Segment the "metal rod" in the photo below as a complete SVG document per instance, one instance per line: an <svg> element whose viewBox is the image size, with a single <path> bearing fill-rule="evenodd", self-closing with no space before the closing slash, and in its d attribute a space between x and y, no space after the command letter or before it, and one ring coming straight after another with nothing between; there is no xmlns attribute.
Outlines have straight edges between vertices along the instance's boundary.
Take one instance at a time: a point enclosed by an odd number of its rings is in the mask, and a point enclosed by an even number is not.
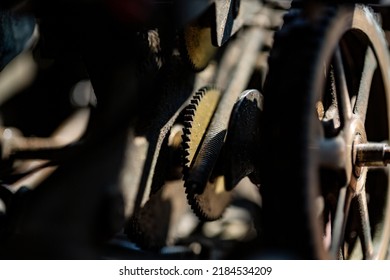
<svg viewBox="0 0 390 280"><path fill-rule="evenodd" d="M387 144L375 143L367 143L363 144L359 144L355 146L356 152L355 165L362 167L364 166L368 167L379 166L385 166L390 163L390 148Z"/></svg>

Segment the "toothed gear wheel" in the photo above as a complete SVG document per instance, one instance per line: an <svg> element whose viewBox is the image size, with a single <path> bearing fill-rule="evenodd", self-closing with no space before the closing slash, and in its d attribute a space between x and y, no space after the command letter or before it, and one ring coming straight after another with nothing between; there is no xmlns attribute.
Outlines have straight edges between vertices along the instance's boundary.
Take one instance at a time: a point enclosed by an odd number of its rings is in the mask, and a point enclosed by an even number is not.
<svg viewBox="0 0 390 280"><path fill-rule="evenodd" d="M218 103L221 95L220 91L212 87L205 87L196 92L190 103L186 108L184 112L184 125L182 138L183 154L183 171L186 189L187 199L194 213L202 220L209 221L219 219L229 203L231 194L225 190L224 177L218 176L214 178L210 178L205 186L201 189L197 186L193 186L187 179L190 172L196 161L198 155L198 151Z"/></svg>
<svg viewBox="0 0 390 280"><path fill-rule="evenodd" d="M219 90L212 87L204 87L195 93L189 105L184 109L184 124L182 138L183 142L182 143L184 152L183 169L184 176L186 177L190 168L194 161L198 149L216 108L221 94Z"/></svg>
<svg viewBox="0 0 390 280"><path fill-rule="evenodd" d="M202 20L198 20L191 23L185 27L180 37L181 56L189 65L194 72L199 72L205 69L216 53L217 49L212 43L211 33L211 29L209 26L205 25L200 22Z"/></svg>
<svg viewBox="0 0 390 280"><path fill-rule="evenodd" d="M200 220L205 221L213 221L217 220L221 218L225 210L231 201L231 192L225 190L225 181L223 176L220 176L208 181L202 192L198 194L198 188L192 185L187 185L186 187L187 199L193 211Z"/></svg>

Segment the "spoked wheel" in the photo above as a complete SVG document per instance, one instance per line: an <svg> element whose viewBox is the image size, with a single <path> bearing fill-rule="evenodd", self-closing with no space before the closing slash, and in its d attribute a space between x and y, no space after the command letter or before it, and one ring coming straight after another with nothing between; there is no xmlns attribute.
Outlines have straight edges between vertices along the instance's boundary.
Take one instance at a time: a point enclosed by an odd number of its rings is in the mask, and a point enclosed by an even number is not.
<svg viewBox="0 0 390 280"><path fill-rule="evenodd" d="M263 183L262 188L264 219L264 245L278 258L291 258L382 259L386 257L390 239L389 174L387 164L389 160L389 151L387 147L390 137L389 127L390 117L390 96L389 55L383 33L372 11L366 6L325 7L321 14L307 19L300 10L292 10L285 18L285 25L276 35L269 63L269 72L265 86L264 137ZM274 176L268 170L275 170L283 175Z"/></svg>

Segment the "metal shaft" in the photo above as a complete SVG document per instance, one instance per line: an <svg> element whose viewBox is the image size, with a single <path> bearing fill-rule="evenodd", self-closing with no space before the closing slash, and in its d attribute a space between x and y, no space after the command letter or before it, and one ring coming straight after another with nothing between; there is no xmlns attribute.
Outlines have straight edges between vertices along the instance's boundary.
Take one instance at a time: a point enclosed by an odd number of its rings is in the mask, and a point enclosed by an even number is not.
<svg viewBox="0 0 390 280"><path fill-rule="evenodd" d="M368 167L373 166L385 166L390 163L390 148L387 144L375 143L366 143L364 144L360 144L356 145L355 149L356 153L355 164L358 166L364 166Z"/></svg>

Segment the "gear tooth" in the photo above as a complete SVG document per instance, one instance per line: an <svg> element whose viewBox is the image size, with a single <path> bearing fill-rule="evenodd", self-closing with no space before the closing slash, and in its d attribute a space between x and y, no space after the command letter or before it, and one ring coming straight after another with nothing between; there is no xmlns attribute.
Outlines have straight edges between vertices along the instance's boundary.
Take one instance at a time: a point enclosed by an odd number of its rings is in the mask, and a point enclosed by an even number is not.
<svg viewBox="0 0 390 280"><path fill-rule="evenodd" d="M183 158L183 165L186 166L190 163L190 160L187 158Z"/></svg>
<svg viewBox="0 0 390 280"><path fill-rule="evenodd" d="M186 150L190 148L189 144L187 142L183 142L182 145L182 146L185 151L182 153L186 153L185 157L186 156L190 155L189 154Z"/></svg>
<svg viewBox="0 0 390 280"><path fill-rule="evenodd" d="M196 96L204 97L203 96L205 95L206 91L206 89L204 88L200 89L196 94Z"/></svg>
<svg viewBox="0 0 390 280"><path fill-rule="evenodd" d="M200 202L203 197L195 192L190 184L187 180L191 171L190 164L191 166L190 155L190 149L193 145L191 135L192 130L196 128L193 126L195 117L198 112L197 110L202 101L202 98L211 90L218 90L213 87L203 87L196 92L193 96L186 108L183 114L183 130L181 147L182 149L181 155L182 171L183 177L185 184L185 190L187 198L188 203L194 213L200 220L205 221L212 221L217 219L220 217L215 217L215 211L212 205L210 205L213 209L209 210L207 209L203 209L203 202L201 205Z"/></svg>
<svg viewBox="0 0 390 280"><path fill-rule="evenodd" d="M194 195L190 188L186 187L187 200L191 208L194 213L200 220L205 221L211 221L216 220L216 219L209 217L206 214L201 208L198 203L195 196Z"/></svg>
<svg viewBox="0 0 390 280"><path fill-rule="evenodd" d="M192 125L193 118L194 117L190 116L187 121L186 119L183 123L185 127L185 128L189 128L193 126Z"/></svg>
<svg viewBox="0 0 390 280"><path fill-rule="evenodd" d="M188 107L187 107L185 112L185 116L189 116L193 117L195 114L195 109ZM193 104L192 106L194 106Z"/></svg>
<svg viewBox="0 0 390 280"><path fill-rule="evenodd" d="M199 101L201 100L196 99L192 99L191 102L192 105L194 105L198 106L199 105Z"/></svg>
<svg viewBox="0 0 390 280"><path fill-rule="evenodd" d="M186 143L190 141L190 139L187 135L183 134L182 135L182 140L183 140L182 144Z"/></svg>
<svg viewBox="0 0 390 280"><path fill-rule="evenodd" d="M187 127L192 127L192 123L194 118L194 116L190 115L185 115L184 118L183 124Z"/></svg>
<svg viewBox="0 0 390 280"><path fill-rule="evenodd" d="M202 88L196 92L194 96L194 97L198 98L202 98L206 93L207 92L206 88Z"/></svg>
<svg viewBox="0 0 390 280"><path fill-rule="evenodd" d="M188 181L188 172L187 175L184 175L185 181L184 186L188 204L190 205L193 212L200 220L205 221L213 221L217 220L221 218L223 214L223 212L221 213L217 216L212 214L207 211L203 210L202 206L199 204L200 198L198 194L194 191L194 186L193 188L194 183Z"/></svg>
<svg viewBox="0 0 390 280"><path fill-rule="evenodd" d="M185 166L189 164L190 162L189 158L188 160L188 155L189 155L187 152L185 156L183 153L182 160L183 166Z"/></svg>
<svg viewBox="0 0 390 280"><path fill-rule="evenodd" d="M189 136L185 136L185 138L182 138L182 142L181 144L183 148L187 148L188 150L188 147L186 146L190 145L191 141L190 137Z"/></svg>
<svg viewBox="0 0 390 280"><path fill-rule="evenodd" d="M189 152L185 150L183 154L183 158L182 163L183 161L184 166L189 165L190 165L191 162L189 156L190 158L190 154Z"/></svg>
<svg viewBox="0 0 390 280"><path fill-rule="evenodd" d="M185 164L183 164L183 168L182 172L183 176L183 180L186 181L189 175L189 167Z"/></svg>
<svg viewBox="0 0 390 280"><path fill-rule="evenodd" d="M185 145L189 145L189 144L191 141L190 137L188 135L184 135L182 138L182 144L181 142L182 146Z"/></svg>
<svg viewBox="0 0 390 280"><path fill-rule="evenodd" d="M184 120L192 120L194 116L193 111L194 110L186 110L185 114L184 115Z"/></svg>
<svg viewBox="0 0 390 280"><path fill-rule="evenodd" d="M193 103L189 104L187 107L187 110L196 110L196 108L195 104L191 104Z"/></svg>
<svg viewBox="0 0 390 280"><path fill-rule="evenodd" d="M195 113L196 109L188 108L188 115L192 117L196 114Z"/></svg>
<svg viewBox="0 0 390 280"><path fill-rule="evenodd" d="M209 90L209 86L206 86L202 88L198 91L203 95L201 96L205 95L205 93Z"/></svg>
<svg viewBox="0 0 390 280"><path fill-rule="evenodd" d="M200 101L203 96L204 95L196 95L195 94L194 99Z"/></svg>
<svg viewBox="0 0 390 280"><path fill-rule="evenodd" d="M183 144L189 142L190 140L189 136L183 133L182 136L182 137L183 143L182 141Z"/></svg>

